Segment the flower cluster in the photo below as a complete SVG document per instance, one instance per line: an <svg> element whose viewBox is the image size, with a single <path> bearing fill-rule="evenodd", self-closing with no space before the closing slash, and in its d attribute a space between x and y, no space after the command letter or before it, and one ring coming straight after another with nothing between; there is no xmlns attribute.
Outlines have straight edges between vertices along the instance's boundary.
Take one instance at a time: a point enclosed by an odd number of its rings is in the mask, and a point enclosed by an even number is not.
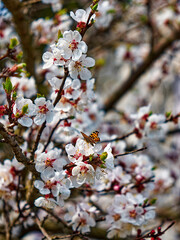
<svg viewBox="0 0 180 240"><path fill-rule="evenodd" d="M68 213L65 214L64 218L72 227L74 231L80 231L83 233L91 232L90 231L90 227L94 227L96 224L94 217L95 211L97 211L95 207L92 207L85 203L80 203L80 204L75 207L76 206L69 206L68 209Z"/></svg>
<svg viewBox="0 0 180 240"><path fill-rule="evenodd" d="M87 52L87 47L86 42L82 41L82 37L78 31L73 31L69 30L71 31L65 31L63 34L62 38L60 38L56 44L51 45L51 48L52 52L45 52L43 55L43 60L45 63L44 68L48 68L52 66L54 64L57 66L64 66L68 68L69 72L71 78L75 79L78 77L82 80L89 80L91 77L91 72L87 68L92 67L96 64L93 58L87 57L85 53Z"/></svg>
<svg viewBox="0 0 180 240"><path fill-rule="evenodd" d="M112 238L115 235L122 231L119 227L123 224L127 223L135 226L139 226L145 224L151 219L155 218L155 210L154 212L155 207L150 205L146 200L141 194L134 196L130 193L125 194L127 195L116 195L114 198L113 205L108 209L109 215L107 215L106 219L107 223L111 225L109 229L108 238ZM132 232L128 232L129 235ZM123 228L125 228L124 225ZM127 228L128 230L128 225ZM130 226L129 229L130 231Z"/></svg>
<svg viewBox="0 0 180 240"><path fill-rule="evenodd" d="M96 179L94 178L99 179L102 177L106 170L112 170L114 167L114 157L112 154L112 150L110 144L108 144L104 150L101 150L101 145L97 145L93 146L91 144L80 138L76 141L76 145L74 146L71 144L67 144L66 147L66 151L68 155L68 157L71 163L69 164L69 168L67 169L67 173L70 177L71 180L74 187L78 187L85 183L93 184L95 180Z"/></svg>
<svg viewBox="0 0 180 240"><path fill-rule="evenodd" d="M54 114L54 109L53 105L50 100L46 101L47 100L43 97L37 98L36 97L35 104L29 99L25 99L22 97L18 97L15 102L15 103L13 107L13 116L14 120L17 120L22 126L29 127L31 126L33 122L32 117L35 116L34 118L34 122L36 125L40 125L44 122L50 123L52 121Z"/></svg>

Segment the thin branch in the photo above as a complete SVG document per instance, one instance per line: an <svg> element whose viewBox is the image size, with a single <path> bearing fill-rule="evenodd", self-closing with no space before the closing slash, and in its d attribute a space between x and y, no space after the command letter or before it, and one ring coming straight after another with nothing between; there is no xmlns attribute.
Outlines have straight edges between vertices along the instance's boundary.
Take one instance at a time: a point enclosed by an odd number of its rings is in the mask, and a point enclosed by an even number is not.
<svg viewBox="0 0 180 240"><path fill-rule="evenodd" d="M24 217L24 216L21 210L20 205L19 192L20 184L20 180L21 176L19 174L18 178L18 182L16 192L16 200L19 213L19 217Z"/></svg>
<svg viewBox="0 0 180 240"><path fill-rule="evenodd" d="M55 107L56 105L59 101L61 98L63 88L67 77L69 73L68 68L64 67L64 75L62 83L58 92L58 94L53 104Z"/></svg>
<svg viewBox="0 0 180 240"><path fill-rule="evenodd" d="M0 60L2 60L7 57L8 57L8 50L5 54L0 57Z"/></svg>
<svg viewBox="0 0 180 240"><path fill-rule="evenodd" d="M101 0L97 0L93 2L91 6L91 11L90 12L85 26L80 33L82 37L83 39L83 37L86 32L92 25L90 21L92 16L93 16L93 13L94 15L96 11L92 10L95 5L99 3L98 2Z"/></svg>
<svg viewBox="0 0 180 240"><path fill-rule="evenodd" d="M31 162L30 161L22 152L22 150L18 144L16 140L15 136L9 134L6 130L3 124L1 122L0 125L0 133L5 140L11 147L14 153L17 160L17 161L22 163L26 166L28 170L32 172L34 175L39 176L39 174L35 169L34 164Z"/></svg>
<svg viewBox="0 0 180 240"><path fill-rule="evenodd" d="M143 148L138 149L128 152L124 152L126 153L114 155L114 158L118 158L117 157L131 154L139 152L147 149L147 147L143 147Z"/></svg>
<svg viewBox="0 0 180 240"><path fill-rule="evenodd" d="M37 150L40 139L43 131L46 126L46 120L41 126L39 130L34 144L31 156L31 160L35 161L34 160L35 151Z"/></svg>
<svg viewBox="0 0 180 240"><path fill-rule="evenodd" d="M130 89L137 83L139 79L151 66L169 47L171 47L174 42L175 41L179 39L180 39L180 31L176 31L172 36L165 40L164 40L157 45L154 49L153 53L149 54L145 61L132 73L126 81L117 88L111 96L108 96L108 98L105 102L104 105L104 110L107 111L111 109Z"/></svg>
<svg viewBox="0 0 180 240"><path fill-rule="evenodd" d="M35 220L37 225L38 225L39 228L42 233L47 239L48 240L52 240L52 239L46 231L42 226L42 225L38 217L36 216Z"/></svg>
<svg viewBox="0 0 180 240"><path fill-rule="evenodd" d="M49 214L57 220L57 222L59 222L63 224L65 226L63 227L68 227L67 223L62 219L60 218L50 210L48 209L46 209L42 207L38 207L38 209L40 209L44 211Z"/></svg>
<svg viewBox="0 0 180 240"><path fill-rule="evenodd" d="M135 133L134 129L133 131L132 131L127 134L120 137L119 137L112 139L107 140L103 140L98 143L102 143L111 142L122 140Z"/></svg>
<svg viewBox="0 0 180 240"><path fill-rule="evenodd" d="M44 148L42 152L44 152L49 144L51 140L54 133L58 126L61 122L62 121L69 119L70 118L63 118L65 119L60 119L56 124L52 130L47 141L46 146L45 144Z"/></svg>
<svg viewBox="0 0 180 240"><path fill-rule="evenodd" d="M44 122L41 126L38 132L35 143L34 144L34 145L31 156L31 160L35 161L34 160L35 151L37 150L40 139L43 131L46 126L46 122ZM69 73L68 68L64 67L64 75L63 80L55 100L53 104L55 107L56 105L59 101L61 98L64 85L67 77Z"/></svg>
<svg viewBox="0 0 180 240"><path fill-rule="evenodd" d="M22 3L23 6L27 6L33 4L34 4L42 1L40 0L30 0Z"/></svg>
<svg viewBox="0 0 180 240"><path fill-rule="evenodd" d="M145 238L151 238L151 236L154 240L155 239L160 236L161 236L176 223L175 222L174 220L169 226L162 231L157 232L157 233L152 235L151 232L152 230L145 234L145 235L138 237L135 238L135 240L141 240Z"/></svg>

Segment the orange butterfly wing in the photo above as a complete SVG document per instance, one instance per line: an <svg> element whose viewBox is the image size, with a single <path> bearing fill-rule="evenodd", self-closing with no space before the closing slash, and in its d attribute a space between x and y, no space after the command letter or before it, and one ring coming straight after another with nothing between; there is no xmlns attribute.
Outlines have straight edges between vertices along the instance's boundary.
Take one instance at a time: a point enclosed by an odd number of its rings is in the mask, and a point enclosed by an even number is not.
<svg viewBox="0 0 180 240"><path fill-rule="evenodd" d="M99 132L97 131L94 132L89 135L91 136L89 136L82 132L81 133L84 138L84 140L88 143L89 143L93 146L95 146L93 145L100 141L100 138L98 136Z"/></svg>

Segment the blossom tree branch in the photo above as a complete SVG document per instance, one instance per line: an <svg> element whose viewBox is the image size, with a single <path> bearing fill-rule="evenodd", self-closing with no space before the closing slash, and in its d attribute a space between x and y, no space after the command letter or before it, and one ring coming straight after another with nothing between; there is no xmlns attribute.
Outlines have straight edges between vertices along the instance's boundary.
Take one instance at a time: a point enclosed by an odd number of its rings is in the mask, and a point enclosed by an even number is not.
<svg viewBox="0 0 180 240"><path fill-rule="evenodd" d="M2 136L6 142L7 143L10 145L13 151L18 162L20 162L24 164L28 169L30 171L35 175L37 176L39 175L37 171L35 169L34 164L32 164L28 158L22 153L22 150L18 144L16 140L14 135L10 135L6 130L3 124L1 122L0 124L0 135L2 135Z"/></svg>
<svg viewBox="0 0 180 240"><path fill-rule="evenodd" d="M104 104L104 110L107 111L111 109L130 89L137 83L139 79L151 66L168 48L172 46L172 45L176 40L180 39L180 30L176 30L172 36L165 40L164 40L158 44L157 45L154 49L152 53L151 51L149 55L146 59L129 77L125 82L125 83L120 86L116 89L112 95L108 97Z"/></svg>

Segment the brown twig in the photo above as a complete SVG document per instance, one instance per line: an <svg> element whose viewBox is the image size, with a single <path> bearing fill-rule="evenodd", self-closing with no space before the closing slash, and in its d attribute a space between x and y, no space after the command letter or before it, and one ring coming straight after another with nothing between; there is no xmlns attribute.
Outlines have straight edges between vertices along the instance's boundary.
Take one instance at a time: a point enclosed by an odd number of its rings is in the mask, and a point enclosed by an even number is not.
<svg viewBox="0 0 180 240"><path fill-rule="evenodd" d="M36 216L35 220L37 225L38 225L39 228L42 233L47 239L48 240L52 240L52 237L50 237L46 230L43 228L41 223L38 217Z"/></svg>
<svg viewBox="0 0 180 240"><path fill-rule="evenodd" d="M122 140L126 138L135 133L134 129L133 131L132 131L127 134L120 137L119 137L112 139L107 140L103 140L98 143L102 143L111 142Z"/></svg>
<svg viewBox="0 0 180 240"><path fill-rule="evenodd" d="M5 54L0 57L0 60L2 60L7 57L8 57L8 50Z"/></svg>
<svg viewBox="0 0 180 240"><path fill-rule="evenodd" d="M30 0L22 3L23 6L27 6L31 4L35 4L36 3L41 2L41 0Z"/></svg>
<svg viewBox="0 0 180 240"><path fill-rule="evenodd" d="M36 151L37 150L40 139L43 131L46 126L46 120L41 126L39 130L34 144L31 156L31 160L34 161L35 150Z"/></svg>
<svg viewBox="0 0 180 240"><path fill-rule="evenodd" d="M3 124L1 122L0 125L0 133L5 140L11 147L14 153L17 160L18 161L22 163L27 167L29 171L31 171L34 175L39 176L39 174L35 169L34 164L31 162L30 161L22 152L22 150L18 144L16 140L15 136L9 134L6 130Z"/></svg>
<svg viewBox="0 0 180 240"><path fill-rule="evenodd" d="M154 240L155 239L160 236L161 236L176 223L175 222L174 220L170 225L167 225L169 226L162 231L160 231L155 234L154 233L152 237L151 231L152 231L152 230L149 232L142 236L134 238L136 239L134 240L141 240L145 238L149 238L153 237Z"/></svg>
<svg viewBox="0 0 180 240"><path fill-rule="evenodd" d="M46 209L42 207L38 207L38 209L40 209L46 212L56 219L58 223L59 221L61 223L65 226L63 227L68 227L67 223L62 219L57 216L57 215L53 213L54 212L48 209Z"/></svg>
<svg viewBox="0 0 180 240"><path fill-rule="evenodd" d="M118 158L117 157L131 154L139 152L147 149L147 147L143 147L143 148L138 149L128 152L124 152L126 153L114 155L114 158Z"/></svg>
<svg viewBox="0 0 180 240"><path fill-rule="evenodd" d="M64 67L64 75L62 83L59 90L56 98L53 104L55 107L56 105L59 101L61 98L63 88L67 77L69 73L68 68L66 67Z"/></svg>
<svg viewBox="0 0 180 240"><path fill-rule="evenodd" d="M44 122L41 126L38 132L35 143L34 144L34 145L31 156L31 160L35 161L34 160L35 151L37 150L40 139L43 131L46 126L46 122ZM63 80L55 100L53 104L55 107L56 105L59 101L61 98L64 85L67 77L69 73L68 69L65 66L64 69L64 75Z"/></svg>
<svg viewBox="0 0 180 240"><path fill-rule="evenodd" d="M61 122L62 121L69 119L69 117L63 119L61 119L58 121L52 130L47 141L46 146L45 144L44 148L42 152L44 152L49 144L51 140L54 133L58 126Z"/></svg>
<svg viewBox="0 0 180 240"><path fill-rule="evenodd" d="M91 18L93 15L93 13L94 15L96 11L92 10L90 12L85 26L80 33L82 37L82 39L85 33L92 25L93 24L89 23L91 19ZM96 4L99 4L97 3L101 0L97 0L93 2L91 6L92 9Z"/></svg>

